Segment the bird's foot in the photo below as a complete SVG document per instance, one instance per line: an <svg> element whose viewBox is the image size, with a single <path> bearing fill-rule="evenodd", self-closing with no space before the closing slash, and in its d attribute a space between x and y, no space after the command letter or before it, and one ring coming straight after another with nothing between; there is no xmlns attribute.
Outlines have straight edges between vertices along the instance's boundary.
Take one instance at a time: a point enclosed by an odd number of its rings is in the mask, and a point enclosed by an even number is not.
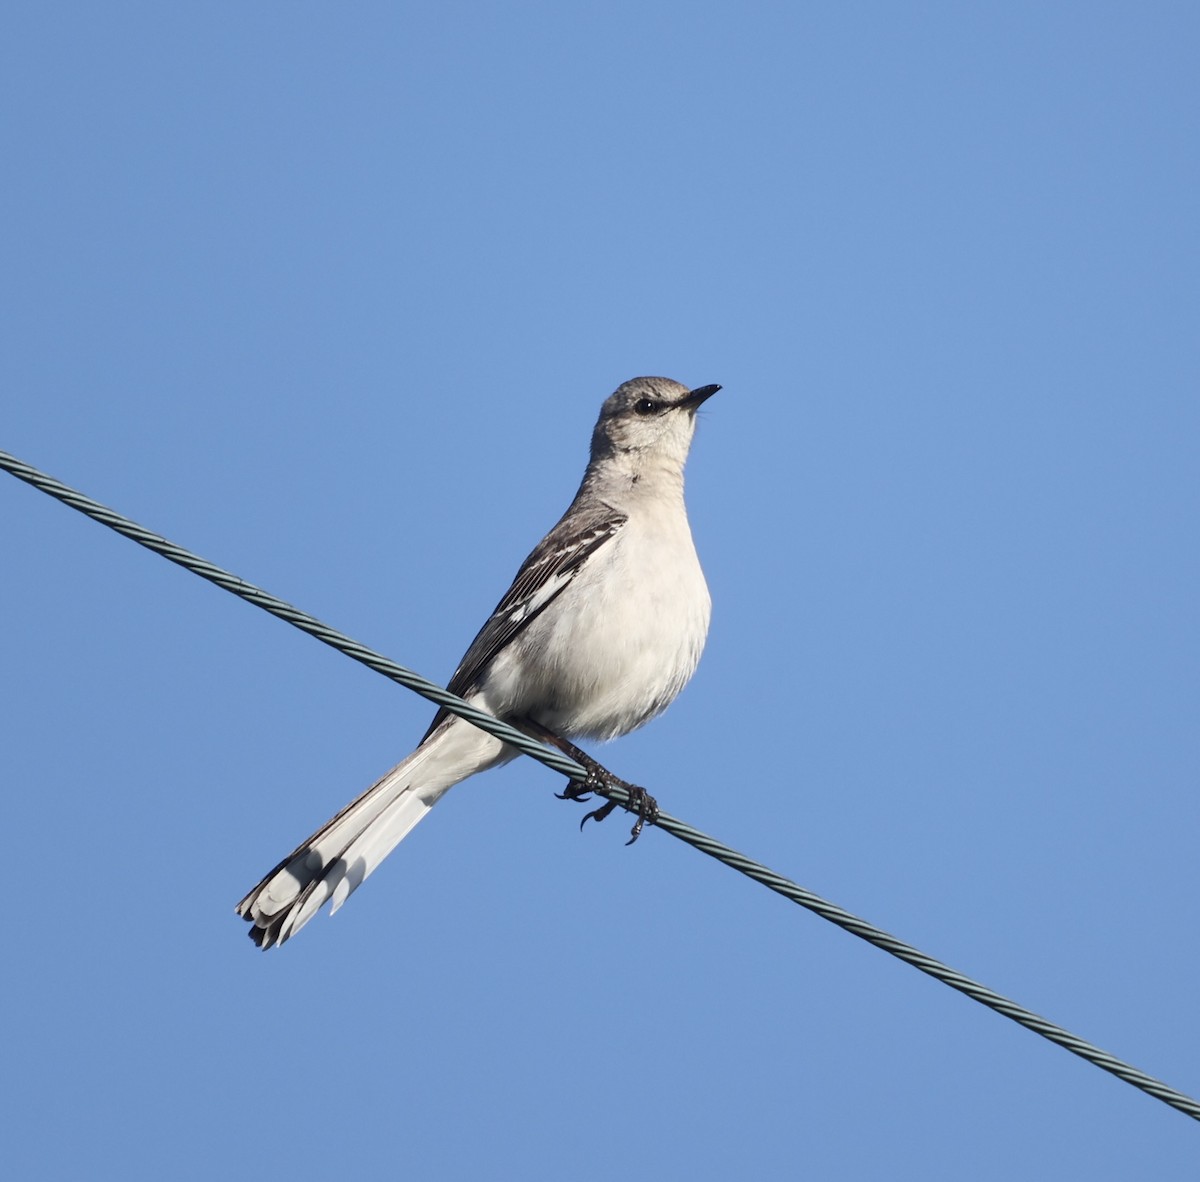
<svg viewBox="0 0 1200 1182"><path fill-rule="evenodd" d="M610 772L585 752L530 719L523 719L518 725L536 737L562 750L585 769L584 780L570 780L562 792L554 794L560 799L584 802L590 800L593 795L608 796L607 789L616 786L624 790L628 796L622 807L637 815L627 846L633 844L641 834L646 823L653 825L659 817L659 810L656 800L641 787L624 781ZM603 821L619 806L616 800L608 799L599 807L589 812L582 818L580 828L589 820Z"/></svg>
<svg viewBox="0 0 1200 1182"><path fill-rule="evenodd" d="M575 747L569 754L586 768L586 776L582 781L569 780L563 791L554 795L559 799L583 802L591 799L592 795L605 785L612 776L604 768Z"/></svg>
<svg viewBox="0 0 1200 1182"><path fill-rule="evenodd" d="M605 769L589 757L584 757L583 762L587 772L584 781L571 781L563 792L556 795L561 799L585 801L591 799L592 794L607 795L607 790L615 785L625 790L628 798L623 804L624 809L637 815L627 846L633 844L641 834L646 823L654 824L660 815L656 799L639 786L626 782ZM619 802L610 798L599 807L585 814L580 823L581 830L589 819L601 823L617 808Z"/></svg>
<svg viewBox="0 0 1200 1182"><path fill-rule="evenodd" d="M631 835L626 845L632 845L641 834L646 823L655 824L659 817L659 809L655 798L639 786L622 781L617 781L627 790L628 798L624 806L630 813L636 813L637 818L631 830ZM616 802L610 800L606 806L610 812ZM605 810L601 809L594 812L590 817ZM596 816L596 820L603 820L602 816Z"/></svg>

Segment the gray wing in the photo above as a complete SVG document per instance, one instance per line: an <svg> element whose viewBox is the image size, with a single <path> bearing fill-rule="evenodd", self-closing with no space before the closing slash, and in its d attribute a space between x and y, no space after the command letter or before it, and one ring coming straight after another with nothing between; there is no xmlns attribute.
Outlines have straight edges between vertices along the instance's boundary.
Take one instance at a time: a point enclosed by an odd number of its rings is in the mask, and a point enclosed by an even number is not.
<svg viewBox="0 0 1200 1182"><path fill-rule="evenodd" d="M468 649L447 687L454 694L464 698L477 689L483 669L562 593L589 558L615 536L625 524L627 516L602 503L597 503L582 512L575 510L574 505L525 560L510 587ZM449 714L443 707L438 712L422 740L426 739Z"/></svg>

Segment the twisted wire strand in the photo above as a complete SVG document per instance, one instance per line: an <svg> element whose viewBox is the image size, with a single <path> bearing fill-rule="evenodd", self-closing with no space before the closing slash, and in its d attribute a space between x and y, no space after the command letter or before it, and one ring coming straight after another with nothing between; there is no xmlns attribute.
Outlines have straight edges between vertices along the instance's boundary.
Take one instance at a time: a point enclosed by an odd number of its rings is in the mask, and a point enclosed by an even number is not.
<svg viewBox="0 0 1200 1182"><path fill-rule="evenodd" d="M6 452L0 451L0 468L98 522L286 622L375 671L456 714L575 782L586 779L586 769L562 752L535 741L508 724L473 707L435 683L385 657L299 609L139 525ZM654 822L658 828L797 904L1185 1114L1200 1122L1200 1102L1038 1015L669 814L660 812ZM616 783L595 790L622 805L628 805L630 795Z"/></svg>

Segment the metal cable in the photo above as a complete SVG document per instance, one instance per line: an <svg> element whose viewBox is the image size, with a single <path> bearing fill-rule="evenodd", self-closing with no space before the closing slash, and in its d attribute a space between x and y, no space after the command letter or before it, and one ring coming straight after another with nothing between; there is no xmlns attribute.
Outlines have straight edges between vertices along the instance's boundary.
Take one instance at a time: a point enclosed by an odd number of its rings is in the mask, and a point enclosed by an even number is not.
<svg viewBox="0 0 1200 1182"><path fill-rule="evenodd" d="M474 708L436 684L386 658L308 614L148 530L1 450L0 468L128 538L294 626L353 659L456 714L573 781L585 780L586 770L563 753L535 741L499 719ZM661 812L653 823L662 830L812 912L1187 1115L1200 1121L1200 1103L1044 1018L1023 1007L672 816ZM628 802L628 793L616 784L596 790L623 805Z"/></svg>

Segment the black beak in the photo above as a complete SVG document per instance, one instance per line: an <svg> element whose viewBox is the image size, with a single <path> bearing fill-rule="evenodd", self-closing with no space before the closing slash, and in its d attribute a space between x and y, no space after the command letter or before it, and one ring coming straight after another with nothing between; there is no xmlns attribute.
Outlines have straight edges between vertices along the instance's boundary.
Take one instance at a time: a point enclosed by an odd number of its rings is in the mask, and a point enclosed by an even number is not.
<svg viewBox="0 0 1200 1182"><path fill-rule="evenodd" d="M676 406L694 411L703 403L722 388L718 383L695 388L680 401Z"/></svg>

